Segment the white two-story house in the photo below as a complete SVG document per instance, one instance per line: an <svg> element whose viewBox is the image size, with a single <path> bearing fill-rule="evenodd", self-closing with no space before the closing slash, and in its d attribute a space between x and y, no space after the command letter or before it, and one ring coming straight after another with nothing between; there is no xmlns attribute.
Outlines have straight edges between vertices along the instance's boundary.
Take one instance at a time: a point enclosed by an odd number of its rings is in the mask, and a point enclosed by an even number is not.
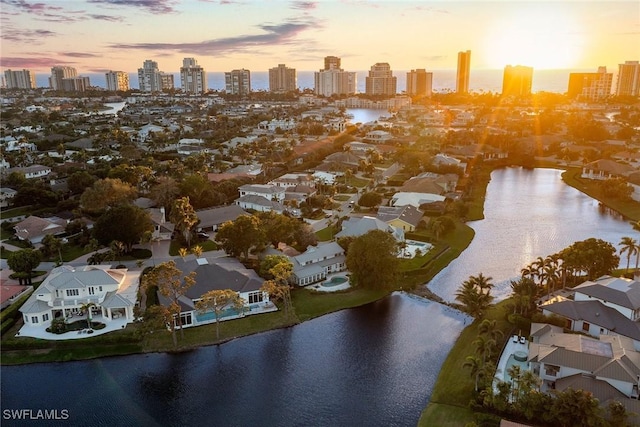
<svg viewBox="0 0 640 427"><path fill-rule="evenodd" d="M133 309L136 303L140 272L113 268L109 265L90 265L79 267L65 265L54 268L51 272L20 309L23 316L25 327L36 326L48 326L54 318L70 318L81 313L88 303L95 304L93 310L102 316L102 320L110 321L116 318L125 318L129 322L133 322L134 318Z"/></svg>

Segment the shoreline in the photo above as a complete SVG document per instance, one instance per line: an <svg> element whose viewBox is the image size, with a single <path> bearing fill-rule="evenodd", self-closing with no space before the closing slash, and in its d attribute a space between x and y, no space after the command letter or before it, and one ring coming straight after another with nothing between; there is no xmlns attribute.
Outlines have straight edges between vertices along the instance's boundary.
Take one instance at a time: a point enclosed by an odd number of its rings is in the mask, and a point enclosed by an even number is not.
<svg viewBox="0 0 640 427"><path fill-rule="evenodd" d="M3 339L0 349L0 366L9 366L34 363L46 363L94 359L102 357L108 357L161 352L172 353L191 351L200 347L219 345L237 339L272 330L290 327L311 319L346 309L353 308L379 300L396 291L402 291L456 309L455 304L445 301L428 288L429 281L437 274L445 268L467 248L476 234L472 232L468 235L462 235L460 244L456 247L449 246L448 250L428 262L429 268L423 274L416 277L405 277L410 282L418 282L382 292L361 296L362 290L355 289L336 295L352 295L353 301L341 304L337 304L330 309L311 313L300 313L301 317L285 320L281 312L262 314L256 317L269 316L269 321L261 322L259 327L250 327L243 332L234 331L225 337L223 331L233 329L227 321L220 323L222 338L218 340L210 340L206 331L214 328L215 324L185 329L185 335L206 335L204 339L193 338L175 348L162 343L163 339L157 339L148 334L136 340L137 327L115 333L120 335L105 335L93 338L94 341L63 340L55 342L28 338L33 341L18 343L14 341L25 338L12 336ZM490 165L479 172L486 173L486 178L479 181L480 185L474 188L473 201L474 209L462 225L472 230L466 223L484 218L484 201L492 170L513 166L503 165ZM571 170L557 165L554 169L563 170L563 182L591 197L628 219L635 219L628 213L622 212L615 207L566 180L565 175ZM312 292L303 288L294 290L293 295ZM164 341L170 342L170 334L166 334ZM541 168L551 168L551 165L540 165ZM313 295L307 295L306 298L313 299ZM198 329L200 333L192 332ZM93 350L88 352L87 347Z"/></svg>

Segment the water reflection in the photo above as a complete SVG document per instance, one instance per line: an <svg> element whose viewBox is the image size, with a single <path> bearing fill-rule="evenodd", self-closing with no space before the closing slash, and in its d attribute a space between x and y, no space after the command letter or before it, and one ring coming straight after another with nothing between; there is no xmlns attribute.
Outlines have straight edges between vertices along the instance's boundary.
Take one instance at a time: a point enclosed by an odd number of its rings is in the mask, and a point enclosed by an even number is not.
<svg viewBox="0 0 640 427"><path fill-rule="evenodd" d="M395 294L378 302L321 317L290 328L272 331L181 354L149 354L109 358L92 361L0 367L2 376L1 388L3 408L68 408L75 425L147 425L178 426L202 424L228 426L326 426L341 425L404 426L415 425L429 398L441 365L464 325L466 316L445 306L403 294Z"/></svg>
<svg viewBox="0 0 640 427"><path fill-rule="evenodd" d="M618 214L600 206L598 202L564 183L561 178L562 171L551 169L536 169L509 168L494 171L487 189L484 212L485 219L469 223L476 233L472 242L464 252L428 284L430 289L448 301L453 301L458 286L471 275L483 274L492 277L496 287L493 294L499 299L505 299L510 292L509 282L519 277L521 268L535 260L539 256L543 257L555 253L577 241L593 237L605 240L616 246L623 236L635 235L631 225Z"/></svg>

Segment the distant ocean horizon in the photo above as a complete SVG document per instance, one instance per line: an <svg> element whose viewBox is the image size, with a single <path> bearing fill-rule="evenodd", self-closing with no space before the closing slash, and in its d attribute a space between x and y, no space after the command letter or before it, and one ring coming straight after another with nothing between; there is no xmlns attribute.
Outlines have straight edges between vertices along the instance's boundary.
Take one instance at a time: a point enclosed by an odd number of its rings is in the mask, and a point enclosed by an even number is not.
<svg viewBox="0 0 640 427"><path fill-rule="evenodd" d="M569 74L577 72L593 72L593 70L579 69L560 69L556 70L534 70L532 85L532 92L544 92L565 93L568 87ZM502 92L503 69L485 69L483 70L471 70L469 86L470 91L479 92ZM456 70L427 70L433 73L433 91L440 92L455 89ZM269 87L268 71L251 71L251 90L256 91L268 91ZM207 72L208 89L221 91L225 89L224 72ZM298 87L301 90L314 88L314 71L297 71ZM92 86L106 88L105 74L91 73L81 73L80 75L89 77ZM392 74L397 77L397 91L401 94L406 88L406 71L396 71ZM365 81L368 71L357 71L357 93L365 93ZM36 83L38 87L48 87L48 75L42 74L36 74ZM137 73L129 73L130 85L131 89L139 89ZM174 71L174 81L176 89L180 87L180 74Z"/></svg>

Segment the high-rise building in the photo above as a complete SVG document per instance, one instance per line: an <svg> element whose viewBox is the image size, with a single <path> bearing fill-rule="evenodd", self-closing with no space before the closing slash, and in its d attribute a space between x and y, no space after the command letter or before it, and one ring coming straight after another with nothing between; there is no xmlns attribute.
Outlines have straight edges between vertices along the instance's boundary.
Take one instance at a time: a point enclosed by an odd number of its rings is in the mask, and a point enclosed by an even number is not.
<svg viewBox="0 0 640 427"><path fill-rule="evenodd" d="M77 77L77 71L75 68L66 66L55 66L51 68L51 75L49 78L49 86L54 90L64 90L63 85L63 79Z"/></svg>
<svg viewBox="0 0 640 427"><path fill-rule="evenodd" d="M515 66L507 65L504 70L503 79L502 96L523 96L530 95L532 90L533 68L525 66L517 65Z"/></svg>
<svg viewBox="0 0 640 427"><path fill-rule="evenodd" d="M296 69L286 67L285 64L279 64L277 67L269 69L269 90L272 92L291 92L297 90L297 84Z"/></svg>
<svg viewBox="0 0 640 427"><path fill-rule="evenodd" d="M138 69L138 73L139 89L144 92L157 92L165 90L170 90L174 89L174 76L171 74L161 72L158 67L158 62L150 60L144 60L143 67Z"/></svg>
<svg viewBox="0 0 640 427"><path fill-rule="evenodd" d="M90 81L89 77L81 76L65 78L62 79L62 90L70 92L84 92L90 88Z"/></svg>
<svg viewBox="0 0 640 427"><path fill-rule="evenodd" d="M406 86L406 94L412 96L421 96L430 97L432 93L433 73L428 72L424 69L416 69L407 73Z"/></svg>
<svg viewBox="0 0 640 427"><path fill-rule="evenodd" d="M456 93L468 93L469 89L470 63L471 56L471 52L472 51L468 50L464 52L462 51L458 53L458 58L456 80Z"/></svg>
<svg viewBox="0 0 640 427"><path fill-rule="evenodd" d="M129 77L127 73L122 71L109 71L105 73L106 87L108 91L127 91L130 89L129 82Z"/></svg>
<svg viewBox="0 0 640 427"><path fill-rule="evenodd" d="M613 73L607 73L605 66L599 66L597 72L593 73L570 73L567 95L569 98L596 101L605 99L611 95L613 77Z"/></svg>
<svg viewBox="0 0 640 427"><path fill-rule="evenodd" d="M156 92L161 90L160 73L157 62L150 60L144 60L143 67L138 69L138 77L139 87L140 91L147 92Z"/></svg>
<svg viewBox="0 0 640 427"><path fill-rule="evenodd" d="M180 69L181 83L181 88L184 93L189 94L203 94L208 90L207 85L207 79L205 70L197 64L196 58L183 58L183 65Z"/></svg>
<svg viewBox="0 0 640 427"><path fill-rule="evenodd" d="M160 78L160 90L163 91L172 90L175 88L174 79L174 75L169 73L160 72L159 76Z"/></svg>
<svg viewBox="0 0 640 427"><path fill-rule="evenodd" d="M356 72L347 72L340 68L341 59L334 56L328 56L324 58L324 68L314 73L314 94L328 97L334 95L350 95L356 93L357 83Z"/></svg>
<svg viewBox="0 0 640 427"><path fill-rule="evenodd" d="M35 89L36 85L35 74L29 70L26 69L14 71L10 69L4 71L5 80L5 84L8 89Z"/></svg>
<svg viewBox="0 0 640 427"><path fill-rule="evenodd" d="M341 67L341 58L334 56L326 56L324 59L324 70L336 69L340 69Z"/></svg>
<svg viewBox="0 0 640 427"><path fill-rule="evenodd" d="M617 80L616 94L619 96L640 96L640 65L639 61L625 61L625 64L619 64L619 70Z"/></svg>
<svg viewBox="0 0 640 427"><path fill-rule="evenodd" d="M225 86L227 94L238 95L241 97L245 97L249 95L251 91L250 71L245 69L237 69L225 73Z"/></svg>
<svg viewBox="0 0 640 427"><path fill-rule="evenodd" d="M365 94L370 95L395 96L397 92L397 78L393 75L389 63L376 63L371 67L365 82Z"/></svg>

